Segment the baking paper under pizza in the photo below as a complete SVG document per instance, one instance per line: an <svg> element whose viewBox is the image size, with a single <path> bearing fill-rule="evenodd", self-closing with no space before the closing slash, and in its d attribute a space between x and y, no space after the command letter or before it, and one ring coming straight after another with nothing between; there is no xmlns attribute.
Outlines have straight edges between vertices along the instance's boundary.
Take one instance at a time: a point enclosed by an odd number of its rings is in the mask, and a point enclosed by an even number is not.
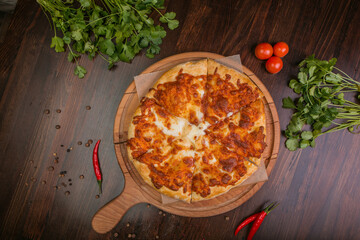
<svg viewBox="0 0 360 240"><path fill-rule="evenodd" d="M189 62L176 66L163 74L140 102L139 106L134 113L129 129L127 146L129 158L145 182L153 187L162 194L188 202L194 202L212 198L220 195L240 184L254 173L260 164L262 154L266 146L265 140L266 128L264 105L262 100L263 96L257 86L245 75L233 69L220 64L211 59L206 59L195 62Z"/></svg>

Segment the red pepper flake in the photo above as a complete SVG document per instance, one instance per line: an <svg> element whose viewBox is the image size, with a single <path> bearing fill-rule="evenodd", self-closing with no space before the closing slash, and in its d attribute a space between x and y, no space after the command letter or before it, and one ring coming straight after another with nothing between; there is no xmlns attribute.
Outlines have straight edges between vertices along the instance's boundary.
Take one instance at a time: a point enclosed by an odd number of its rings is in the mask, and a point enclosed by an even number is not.
<svg viewBox="0 0 360 240"><path fill-rule="evenodd" d="M84 175L80 175L79 177L80 179L84 179Z"/></svg>
<svg viewBox="0 0 360 240"><path fill-rule="evenodd" d="M101 140L98 140L96 144L95 145L93 152L93 166L95 174L99 187L99 192L101 195L102 191L102 175L101 173L99 161L98 154L99 145Z"/></svg>

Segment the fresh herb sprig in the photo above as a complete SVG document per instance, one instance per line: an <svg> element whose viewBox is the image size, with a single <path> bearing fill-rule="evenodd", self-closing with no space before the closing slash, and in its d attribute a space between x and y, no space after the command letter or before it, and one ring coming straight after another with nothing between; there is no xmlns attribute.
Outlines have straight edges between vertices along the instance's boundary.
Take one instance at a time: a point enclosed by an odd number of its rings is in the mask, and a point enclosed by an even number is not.
<svg viewBox="0 0 360 240"><path fill-rule="evenodd" d="M357 98L360 99L360 82L355 80L335 66L337 59L333 58L327 61L317 59L312 55L304 60L299 64L300 68L297 78L290 80L289 87L293 89L295 93L300 94L300 98L294 100L289 97L282 100L284 108L294 109L295 111L285 131L286 139L286 147L293 152L299 148L315 147L315 139L324 134L333 132L347 128L352 133L358 133L357 129L360 125L360 104L344 99L344 93L353 92L358 92ZM304 125L310 125L310 130L303 130Z"/></svg>
<svg viewBox="0 0 360 240"><path fill-rule="evenodd" d="M37 0L49 20L54 31L54 35L50 46L57 52L64 52L68 47L68 59L71 63L75 61L76 65L74 73L80 78L84 77L86 73L86 69L78 64L78 60L81 54L86 54L92 60L97 54L107 62L110 70L118 61L129 62L143 49L146 49L146 56L152 58L160 52L160 47L162 40L166 35L165 29L160 25L154 24L154 20L149 16L154 10L160 15L159 21L166 24L171 31L179 26L179 22L175 18L177 13L171 12L163 13L159 10L164 9L164 0L102 0L101 6L96 4L94 0Z"/></svg>

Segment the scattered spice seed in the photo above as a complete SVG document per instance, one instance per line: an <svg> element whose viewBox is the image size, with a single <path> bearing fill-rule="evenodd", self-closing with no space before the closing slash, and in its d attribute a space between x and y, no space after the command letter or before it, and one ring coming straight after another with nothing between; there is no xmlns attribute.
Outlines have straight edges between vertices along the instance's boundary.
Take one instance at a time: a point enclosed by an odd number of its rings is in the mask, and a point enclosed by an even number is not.
<svg viewBox="0 0 360 240"><path fill-rule="evenodd" d="M46 183L46 181L44 180L41 182L44 186Z"/></svg>
<svg viewBox="0 0 360 240"><path fill-rule="evenodd" d="M61 109L57 109L56 111L57 113L61 113Z"/></svg>
<svg viewBox="0 0 360 240"><path fill-rule="evenodd" d="M58 159L55 158L54 161L55 164L58 164L59 160L58 162Z"/></svg>
<svg viewBox="0 0 360 240"><path fill-rule="evenodd" d="M21 173L19 173L19 176L23 176L23 174Z"/></svg>
<svg viewBox="0 0 360 240"><path fill-rule="evenodd" d="M159 236L157 235L154 237L157 239L159 239Z"/></svg>
<svg viewBox="0 0 360 240"><path fill-rule="evenodd" d="M79 145L82 145L82 142L80 141L79 140L77 144Z"/></svg>
<svg viewBox="0 0 360 240"><path fill-rule="evenodd" d="M71 182L73 180L69 178L68 181Z"/></svg>
<svg viewBox="0 0 360 240"><path fill-rule="evenodd" d="M53 188L57 190L58 190L58 186L54 186Z"/></svg>
<svg viewBox="0 0 360 240"><path fill-rule="evenodd" d="M66 191L65 194L66 196L70 195L70 191Z"/></svg>
<svg viewBox="0 0 360 240"><path fill-rule="evenodd" d="M90 110L92 108L90 106L86 106L86 110Z"/></svg>
<svg viewBox="0 0 360 240"><path fill-rule="evenodd" d="M80 179L84 179L84 175L80 175L79 177Z"/></svg>
<svg viewBox="0 0 360 240"><path fill-rule="evenodd" d="M48 109L47 109L43 112L46 114L50 114L50 110Z"/></svg>
<svg viewBox="0 0 360 240"><path fill-rule="evenodd" d="M57 152L56 154L54 151L53 156L57 156Z"/></svg>
<svg viewBox="0 0 360 240"><path fill-rule="evenodd" d="M118 237L119 235L116 231L114 234L114 237Z"/></svg>
<svg viewBox="0 0 360 240"><path fill-rule="evenodd" d="M55 127L56 129L60 129L62 127L60 125L56 125Z"/></svg>
<svg viewBox="0 0 360 240"><path fill-rule="evenodd" d="M225 218L226 221L229 221L230 218L227 216Z"/></svg>
<svg viewBox="0 0 360 240"><path fill-rule="evenodd" d="M130 223L128 223L127 222L126 227L129 227L130 225Z"/></svg>
<svg viewBox="0 0 360 240"><path fill-rule="evenodd" d="M62 147L64 147L64 145L59 145Z"/></svg>
<svg viewBox="0 0 360 240"><path fill-rule="evenodd" d="M165 212L164 214L163 212L163 216L166 216Z"/></svg>
<svg viewBox="0 0 360 240"><path fill-rule="evenodd" d="M67 174L67 171L61 171L60 174L64 174L63 175Z"/></svg>
<svg viewBox="0 0 360 240"><path fill-rule="evenodd" d="M128 237L128 238L132 238L130 237L132 236L129 232Z"/></svg>
<svg viewBox="0 0 360 240"><path fill-rule="evenodd" d="M89 139L88 142L90 144L94 143L93 142L93 140Z"/></svg>
<svg viewBox="0 0 360 240"><path fill-rule="evenodd" d="M97 199L101 197L98 195L95 196L96 200Z"/></svg>
<svg viewBox="0 0 360 240"><path fill-rule="evenodd" d="M164 213L161 211L159 211L159 215L162 215Z"/></svg>
<svg viewBox="0 0 360 240"><path fill-rule="evenodd" d="M53 166L49 166L51 167L48 167L48 171L54 171L54 167Z"/></svg>
<svg viewBox="0 0 360 240"><path fill-rule="evenodd" d="M86 143L85 146L88 147L91 145L88 143Z"/></svg>
<svg viewBox="0 0 360 240"><path fill-rule="evenodd" d="M69 183L69 186L72 186L72 183Z"/></svg>

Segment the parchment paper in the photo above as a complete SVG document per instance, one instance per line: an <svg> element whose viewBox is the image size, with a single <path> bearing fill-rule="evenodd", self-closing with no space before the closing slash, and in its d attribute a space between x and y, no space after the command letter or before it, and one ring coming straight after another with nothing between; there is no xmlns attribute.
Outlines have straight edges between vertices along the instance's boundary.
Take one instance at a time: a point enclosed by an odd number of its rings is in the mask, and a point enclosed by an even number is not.
<svg viewBox="0 0 360 240"><path fill-rule="evenodd" d="M170 69L165 69L167 70L160 71L144 74L138 75L140 76L135 76L134 80L135 82L137 93L140 99L146 95L149 90L154 84L162 75L164 73ZM261 182L268 180L266 169L264 163L262 158L262 160L257 171L246 180L238 186L243 186L256 183ZM224 65L235 69L240 72L243 72L241 62L240 55L233 55L235 56L223 57L225 58L216 59L214 60ZM175 202L180 200L168 197L162 194L162 203L167 204Z"/></svg>

